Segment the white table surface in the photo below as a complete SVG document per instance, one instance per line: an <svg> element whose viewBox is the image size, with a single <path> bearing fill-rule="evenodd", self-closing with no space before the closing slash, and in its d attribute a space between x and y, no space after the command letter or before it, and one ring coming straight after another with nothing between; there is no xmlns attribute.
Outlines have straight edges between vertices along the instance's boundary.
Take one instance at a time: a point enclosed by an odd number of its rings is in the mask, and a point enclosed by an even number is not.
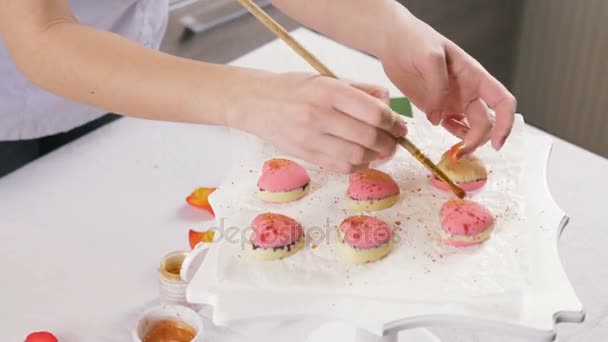
<svg viewBox="0 0 608 342"><path fill-rule="evenodd" d="M226 128L176 124L123 118L40 159L0 180L0 341L21 341L27 333L37 330L51 330L63 341L126 341L138 313L156 300L158 293L156 270L158 260L167 252L187 248L187 230L199 225L210 217L186 205L184 199L196 186L217 186L230 164L229 153L231 141ZM608 185L602 176L608 176L608 160L556 138L547 174L549 186L557 202L572 219L559 243L564 266L587 312L587 319L582 325L562 324L558 326L558 341L599 341L608 339L608 268L603 264L608 258L608 214L605 197L608 193ZM400 93L389 83L377 61L304 30L297 30L296 36L342 77L387 85L394 96ZM312 70L280 42L275 41L239 59L232 64L281 71ZM308 340L327 341L342 336L341 340L348 340L353 331L342 324L329 324L318 331ZM209 329L215 334L212 341L250 341L251 335L242 337L222 329ZM451 336L449 342L456 341L455 333L439 327L433 330L439 335ZM509 338L490 337L483 341L514 341ZM267 331L274 323L256 328ZM532 133L547 134L534 128L529 128ZM299 323L291 322L295 332Z"/></svg>

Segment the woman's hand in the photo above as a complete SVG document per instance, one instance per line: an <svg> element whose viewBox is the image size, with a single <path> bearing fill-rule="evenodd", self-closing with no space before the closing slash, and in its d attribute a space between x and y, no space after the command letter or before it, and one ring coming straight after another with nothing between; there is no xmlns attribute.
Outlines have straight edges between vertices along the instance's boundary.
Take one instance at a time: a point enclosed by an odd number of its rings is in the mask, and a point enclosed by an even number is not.
<svg viewBox="0 0 608 342"><path fill-rule="evenodd" d="M483 68L480 64L460 48L423 22L404 10L387 31L389 36L386 44L378 55L389 78L418 107L426 113L429 120L435 125L442 124L449 132L463 139L464 143L461 153L470 153L490 139L495 149L500 149L508 136L513 125L516 101L512 94ZM491 108L495 113L495 124L493 114Z"/></svg>
<svg viewBox="0 0 608 342"><path fill-rule="evenodd" d="M396 137L405 136L406 130L404 122L390 109L388 91L382 88L370 85L353 83L305 73L287 73L278 75L272 74L257 82L251 82L245 94L235 101L236 105L229 113L227 125L252 133L276 146L285 152L325 168L342 173L351 173L368 167L369 163L377 158L378 154L390 155L396 150Z"/></svg>

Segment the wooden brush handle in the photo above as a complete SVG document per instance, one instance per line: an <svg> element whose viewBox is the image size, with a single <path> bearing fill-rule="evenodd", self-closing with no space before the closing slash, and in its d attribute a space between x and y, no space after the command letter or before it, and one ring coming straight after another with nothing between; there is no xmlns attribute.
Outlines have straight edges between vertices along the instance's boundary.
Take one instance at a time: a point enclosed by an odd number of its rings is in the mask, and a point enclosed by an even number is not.
<svg viewBox="0 0 608 342"><path fill-rule="evenodd" d="M242 5L264 25L287 44L322 75L334 78L338 77L312 54L290 35L288 31L286 30L255 3L251 0L238 0Z"/></svg>
<svg viewBox="0 0 608 342"><path fill-rule="evenodd" d="M337 78L337 76L297 41L278 23L256 4L251 0L238 0L244 7L264 25L287 44L322 75L333 78ZM427 157L412 143L406 137L399 139L399 143L419 161L441 180L446 183L459 198L464 198L465 194L464 190L459 187L454 183Z"/></svg>

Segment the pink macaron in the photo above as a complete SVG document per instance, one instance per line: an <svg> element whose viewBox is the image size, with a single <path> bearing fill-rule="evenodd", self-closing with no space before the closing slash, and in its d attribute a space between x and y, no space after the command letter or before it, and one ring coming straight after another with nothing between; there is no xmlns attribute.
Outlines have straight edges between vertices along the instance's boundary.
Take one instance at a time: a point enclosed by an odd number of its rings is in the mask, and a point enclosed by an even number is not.
<svg viewBox="0 0 608 342"><path fill-rule="evenodd" d="M486 184L488 177L488 172L482 161L478 158L472 155L466 155L457 160L451 156L449 152L446 152L442 157L440 161L437 165L439 169L443 171L450 179L465 191L468 192L477 190L481 188ZM431 181L434 186L445 191L452 191L447 184L440 180L434 175L431 176Z"/></svg>
<svg viewBox="0 0 608 342"><path fill-rule="evenodd" d="M469 200L454 199L446 202L442 207L440 211L441 223L440 238L445 244L457 247L465 247L481 243L489 238L494 228L495 221L493 216L489 210L480 204Z"/></svg>
<svg viewBox="0 0 608 342"><path fill-rule="evenodd" d="M256 258L262 260L274 260L283 258L294 254L304 246L304 232L302 226L295 220L285 215L274 213L262 213L254 218L251 224L253 231L250 237L251 251Z"/></svg>
<svg viewBox="0 0 608 342"><path fill-rule="evenodd" d="M400 190L398 185L392 177L388 174L379 170L373 169L367 169L351 175L349 179L349 185L347 191L348 204L350 209L358 211L372 211L381 210L392 206L397 203L400 197Z"/></svg>
<svg viewBox="0 0 608 342"><path fill-rule="evenodd" d="M339 226L340 248L342 259L353 264L360 264L378 260L386 256L391 250L394 233L393 229L384 221L376 217L364 215L349 216Z"/></svg>
<svg viewBox="0 0 608 342"><path fill-rule="evenodd" d="M275 203L281 203L294 201L299 199L306 195L310 187L310 177L307 171L299 164L291 160L279 158L275 158L265 162L263 166L262 173L258 180L257 184L259 189L258 193L258 197L266 202Z"/></svg>

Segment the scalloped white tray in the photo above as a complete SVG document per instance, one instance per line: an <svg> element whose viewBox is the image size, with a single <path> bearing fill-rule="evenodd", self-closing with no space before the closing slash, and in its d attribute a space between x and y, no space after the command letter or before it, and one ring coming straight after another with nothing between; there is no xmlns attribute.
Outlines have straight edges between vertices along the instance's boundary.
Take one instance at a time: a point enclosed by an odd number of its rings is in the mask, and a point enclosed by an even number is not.
<svg viewBox="0 0 608 342"><path fill-rule="evenodd" d="M533 248L534 262L526 266L524 273L527 285L521 295L517 296L519 311L505 315L500 311L511 307L508 297L496 297L486 296L475 305L443 301L391 301L382 299L310 293L294 294L252 287L248 289L222 288L215 276L217 272L219 248L210 248L200 269L193 278L186 292L189 302L213 305L213 322L218 325L225 325L235 321L282 317L296 317L317 316L346 321L379 337L403 329L436 325L454 325L494 331L498 334L509 334L527 336L540 341L552 341L555 337L555 324L561 322L581 322L584 318L583 308L567 278L560 261L557 242L561 233L569 220L551 197L546 180L546 168L551 149L550 138L526 134L525 166L522 181L525 188L525 213L529 229L528 244L522 245L520 249Z"/></svg>

